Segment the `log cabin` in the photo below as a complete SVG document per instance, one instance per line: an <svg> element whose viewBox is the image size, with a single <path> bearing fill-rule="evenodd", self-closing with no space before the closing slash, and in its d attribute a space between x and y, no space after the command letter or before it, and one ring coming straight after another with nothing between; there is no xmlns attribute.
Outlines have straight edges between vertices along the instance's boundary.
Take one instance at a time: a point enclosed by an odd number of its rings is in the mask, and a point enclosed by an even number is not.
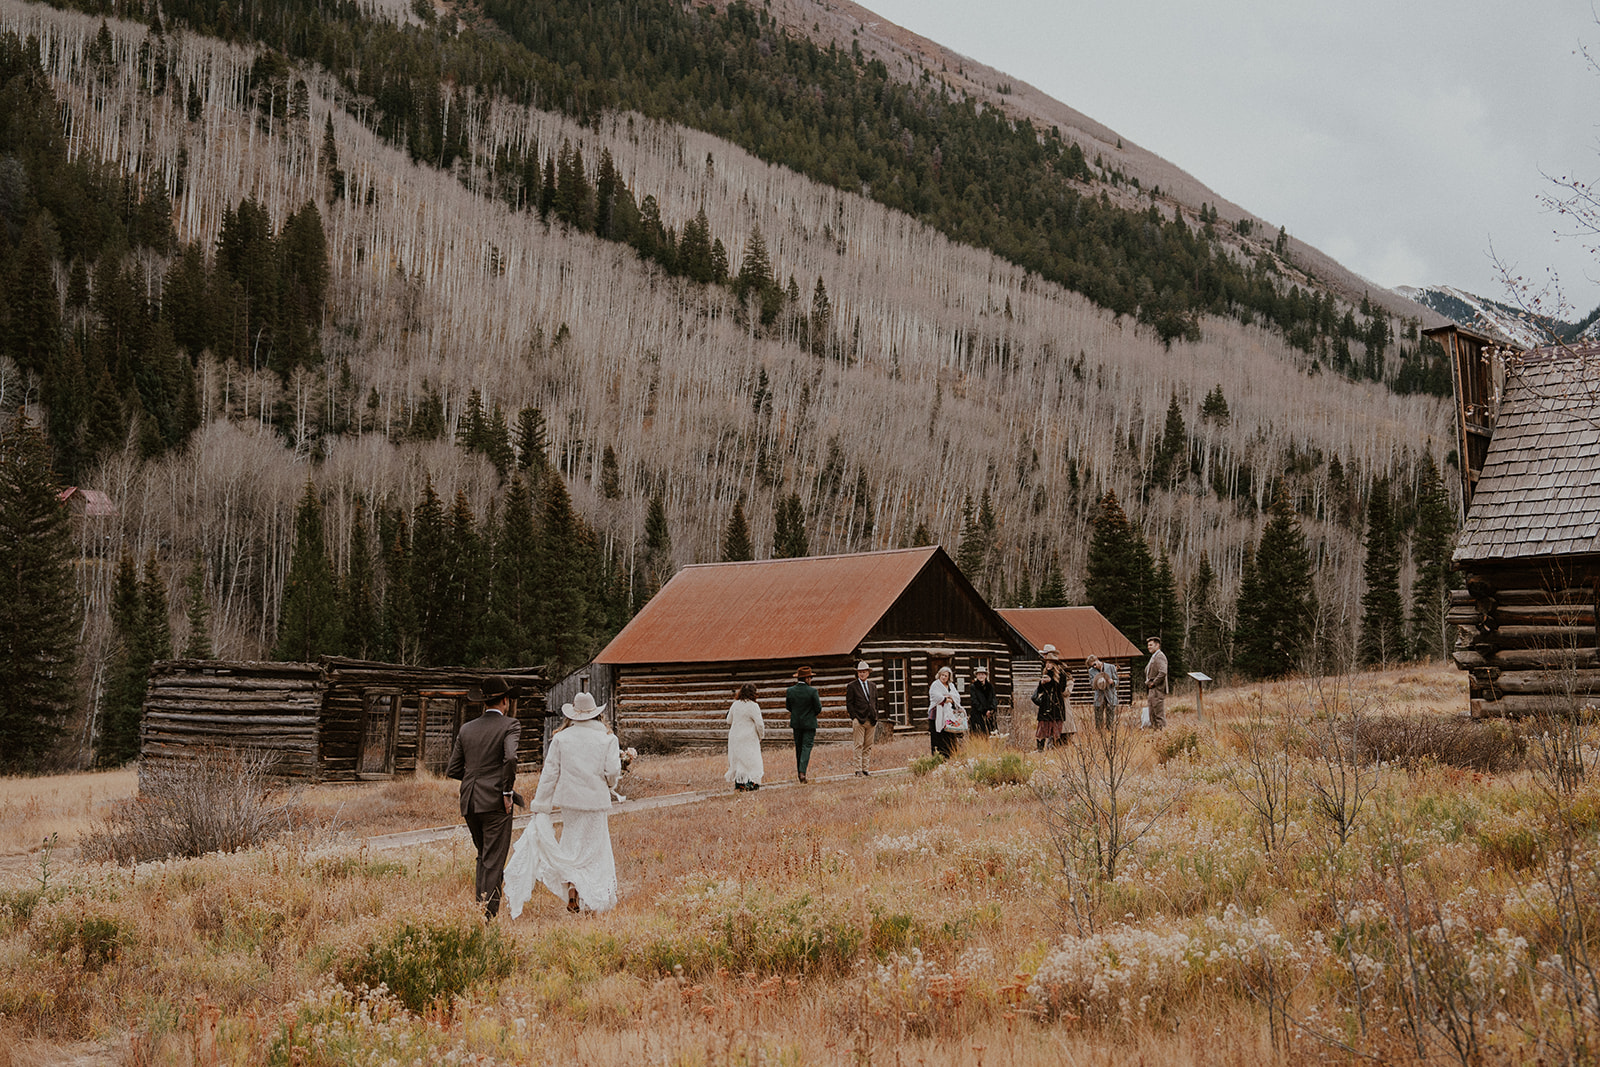
<svg viewBox="0 0 1600 1067"><path fill-rule="evenodd" d="M940 666L950 665L963 685L978 664L988 667L1002 708L1010 702L1011 657L1023 650L1017 637L938 546L843 555L687 566L678 572L596 658L596 664L612 666L618 730L628 744L650 732L679 745L722 745L727 737L726 715L740 685L754 682L767 725L768 745L791 741L783 695L800 665L810 665L824 706L817 741L847 741L851 733L843 696L858 661L867 660L880 690L880 734L926 730L926 692Z"/></svg>
<svg viewBox="0 0 1600 1067"><path fill-rule="evenodd" d="M1427 331L1442 343L1451 362L1457 404L1456 425L1466 517L1451 559L1465 587L1452 593L1447 620L1458 627L1453 661L1469 674L1469 712L1475 718L1571 712L1600 695L1596 610L1600 587L1600 346L1559 346L1523 352L1456 326Z"/></svg>
<svg viewBox="0 0 1600 1067"><path fill-rule="evenodd" d="M1072 704L1092 707L1093 701L1086 660L1091 654L1115 665L1118 673L1118 697L1125 707L1133 704L1133 667L1147 659L1145 652L1118 630L1093 606L1069 606L1056 608L1000 609L998 614L1014 629L1027 651L1012 662L1012 684L1031 721L1033 708L1028 702L1044 667L1039 649L1051 643L1070 669L1074 684L1070 699Z"/></svg>
<svg viewBox="0 0 1600 1067"><path fill-rule="evenodd" d="M412 777L420 769L443 774L458 727L484 710L478 685L489 674L500 674L521 692L511 711L523 720L518 759L523 770L534 770L542 763L546 682L542 670L523 668L496 670L453 667L427 668L325 656L316 663L219 661L183 659L153 664L141 722L140 773L176 761L200 758L214 750L270 753L274 775L310 782L346 782Z"/></svg>

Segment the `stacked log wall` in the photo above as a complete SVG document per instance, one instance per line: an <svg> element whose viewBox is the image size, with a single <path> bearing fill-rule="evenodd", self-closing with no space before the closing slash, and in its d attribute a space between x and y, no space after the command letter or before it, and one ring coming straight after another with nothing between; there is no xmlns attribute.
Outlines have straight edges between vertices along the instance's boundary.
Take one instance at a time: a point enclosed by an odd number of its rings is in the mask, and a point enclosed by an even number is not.
<svg viewBox="0 0 1600 1067"><path fill-rule="evenodd" d="M141 772L214 750L245 753L270 753L274 758L272 773L293 779L316 779L323 691L322 671L315 664L184 660L162 662L153 666L141 726Z"/></svg>
<svg viewBox="0 0 1600 1067"><path fill-rule="evenodd" d="M730 663L619 665L614 689L619 733L625 746L646 733L656 734L676 745L713 747L727 744L727 712L739 689L746 681L754 684L767 728L767 743L788 743L792 738L785 705L785 690L795 682L795 670L803 662L813 668L812 685L818 689L822 705L817 742L849 742L852 733L844 698L846 686L856 678L856 655L829 660L761 660ZM865 643L858 652L872 665L872 678L883 690L885 657L894 656L908 660L911 716L903 731L925 731L926 693L932 678L928 665L930 652L951 657L956 674L965 682L979 657L988 661L1001 707L1010 707L1010 651L1002 642L907 642L902 639Z"/></svg>
<svg viewBox="0 0 1600 1067"><path fill-rule="evenodd" d="M1458 627L1454 663L1469 674L1469 708L1474 718L1512 717L1570 711L1585 704L1600 702L1600 639L1596 627L1600 564L1570 562L1560 568L1488 567L1468 569L1465 589L1453 591L1447 621Z"/></svg>
<svg viewBox="0 0 1600 1067"><path fill-rule="evenodd" d="M419 668L327 657L319 663L239 662L204 660L164 661L153 665L141 725L141 771L201 757L213 750L270 753L274 758L271 772L282 777L315 782L410 776L417 772L424 723L422 693L440 690L467 693L492 671L457 668ZM518 708L523 709L520 769L534 771L542 764L545 678L535 670L501 672L524 693ZM363 774L360 767L368 693L375 690L396 696L396 723L383 772ZM481 713L482 704L466 704L465 719Z"/></svg>

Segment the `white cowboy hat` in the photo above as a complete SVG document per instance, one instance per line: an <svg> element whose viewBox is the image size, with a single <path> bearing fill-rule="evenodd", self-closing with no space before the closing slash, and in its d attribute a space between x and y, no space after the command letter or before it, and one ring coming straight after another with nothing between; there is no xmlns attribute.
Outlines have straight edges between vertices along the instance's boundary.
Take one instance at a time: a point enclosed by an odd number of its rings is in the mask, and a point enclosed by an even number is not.
<svg viewBox="0 0 1600 1067"><path fill-rule="evenodd" d="M871 669L869 663L864 660L858 662L855 669L859 672L862 671L867 671Z"/></svg>
<svg viewBox="0 0 1600 1067"><path fill-rule="evenodd" d="M1046 643L1040 650L1041 656L1048 657L1052 657L1058 655L1057 650L1055 645Z"/></svg>
<svg viewBox="0 0 1600 1067"><path fill-rule="evenodd" d="M584 721L593 719L604 713L606 705L596 706L594 698L589 692L580 692L574 696L572 704L564 705L562 710L565 717L577 721Z"/></svg>

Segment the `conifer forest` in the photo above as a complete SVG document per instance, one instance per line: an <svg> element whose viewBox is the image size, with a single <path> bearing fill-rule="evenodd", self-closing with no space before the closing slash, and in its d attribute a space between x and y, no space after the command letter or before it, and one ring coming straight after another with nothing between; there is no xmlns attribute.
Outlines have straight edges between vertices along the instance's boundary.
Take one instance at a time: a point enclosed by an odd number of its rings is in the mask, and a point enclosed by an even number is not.
<svg viewBox="0 0 1600 1067"><path fill-rule="evenodd" d="M1143 179L1116 135L1028 116L1005 87L898 45L823 3L488 2L480 7L296 0L0 0L0 520L38 557L4 624L51 640L48 669L7 662L0 740L12 766L118 764L136 752L137 708L149 663L174 656L305 659L331 653L419 664L583 665L681 565L712 560L830 554L940 542L995 606L1095 603L1134 640L1162 633L1174 669L1270 678L1304 668L1442 655L1456 480L1443 352L1420 337L1420 310L1390 293L1369 292L1283 231L1183 182ZM39 492L73 486L106 493L115 511L39 517Z"/></svg>

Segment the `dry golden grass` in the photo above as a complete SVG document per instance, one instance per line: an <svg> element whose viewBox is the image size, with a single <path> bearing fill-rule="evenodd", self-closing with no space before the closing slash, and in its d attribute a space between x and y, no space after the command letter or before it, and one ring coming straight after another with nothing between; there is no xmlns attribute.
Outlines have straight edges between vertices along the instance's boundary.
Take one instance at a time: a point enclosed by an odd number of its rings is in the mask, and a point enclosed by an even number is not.
<svg viewBox="0 0 1600 1067"><path fill-rule="evenodd" d="M137 773L130 768L110 771L88 772L40 777L0 777L0 858L13 857L39 849L42 841L54 834L58 835L58 844L67 848L99 823L110 803L133 796L137 789Z"/></svg>
<svg viewBox="0 0 1600 1067"><path fill-rule="evenodd" d="M794 1064L1253 1064L1352 1061L1335 1040L1386 1063L1455 1062L1437 1027L1407 1030L1407 996L1437 1005L1391 948L1408 943L1453 995L1472 1000L1477 1058L1483 1062L1582 1060L1577 1039L1594 1039L1594 1019L1563 1016L1549 961L1600 948L1561 941L1562 905L1549 880L1564 840L1592 843L1600 815L1597 775L1561 800L1529 769L1493 776L1430 762L1382 770L1349 844L1340 848L1306 803L1304 741L1287 750L1294 794L1278 846L1263 849L1239 730L1269 728L1291 739L1325 709L1289 682L1208 701L1216 723L1198 731L1181 713L1165 736L1130 736L1132 793L1171 791L1177 798L1110 883L1088 885L1084 927L1063 904L1087 883L1062 867L1042 807L1027 785L986 785L1021 767L1047 783L1058 764L997 740L970 742L960 758L930 772L796 784L787 748L767 746L768 786L755 794L722 793L720 753L643 760L634 785L662 791L715 790L701 802L629 812L611 820L623 898L612 913L574 918L542 890L519 919L483 931L470 895L471 848L460 840L382 853L317 834L241 854L117 869L65 864L19 872L0 882L0 1062L70 1062L87 1034L104 1063L175 1064L547 1063ZM343 811L329 826L370 831L454 822L453 782L423 781L305 792L308 809ZM1396 716L1455 711L1452 675L1404 669L1349 679L1343 699ZM463 953L497 964L452 986L456 995L415 1011L417 981L460 970ZM1566 866L1592 905L1600 861L1588 845ZM926 739L908 736L880 753L883 767L926 753ZM816 776L846 772L851 754L842 745L816 753ZM383 974L386 994L335 985L335 975ZM1351 960L1365 981L1358 1012Z"/></svg>

